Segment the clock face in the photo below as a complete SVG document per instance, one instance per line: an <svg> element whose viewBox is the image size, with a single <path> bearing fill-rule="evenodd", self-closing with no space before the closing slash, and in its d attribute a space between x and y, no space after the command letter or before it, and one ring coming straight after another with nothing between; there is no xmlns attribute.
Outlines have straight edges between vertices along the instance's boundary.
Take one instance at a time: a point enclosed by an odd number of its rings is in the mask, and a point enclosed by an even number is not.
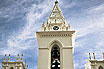
<svg viewBox="0 0 104 69"><path fill-rule="evenodd" d="M60 28L58 26L54 26L53 28L54 30L58 30Z"/></svg>

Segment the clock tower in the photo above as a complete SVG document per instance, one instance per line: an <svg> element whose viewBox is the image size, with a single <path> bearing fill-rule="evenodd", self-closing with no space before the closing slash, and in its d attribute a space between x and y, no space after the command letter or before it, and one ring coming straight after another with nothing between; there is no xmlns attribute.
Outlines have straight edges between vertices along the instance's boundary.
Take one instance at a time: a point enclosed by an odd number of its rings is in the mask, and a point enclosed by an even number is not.
<svg viewBox="0 0 104 69"><path fill-rule="evenodd" d="M70 24L66 25L66 23L58 4L58 1L56 1L53 9L48 19L47 20L46 24L43 22L41 30L42 31L36 32L37 36L38 43L39 49L38 64L38 69L74 69L73 60L73 50L75 38L75 31L71 30L70 28Z"/></svg>

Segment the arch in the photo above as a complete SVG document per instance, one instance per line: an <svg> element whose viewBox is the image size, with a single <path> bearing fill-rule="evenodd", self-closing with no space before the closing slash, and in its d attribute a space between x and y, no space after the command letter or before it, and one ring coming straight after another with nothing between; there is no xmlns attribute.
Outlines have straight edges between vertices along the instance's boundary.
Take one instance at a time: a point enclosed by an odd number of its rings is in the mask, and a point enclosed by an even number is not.
<svg viewBox="0 0 104 69"><path fill-rule="evenodd" d="M49 43L48 48L49 49L51 49L54 44L57 44L61 49L63 45L59 40L53 40L53 41Z"/></svg>
<svg viewBox="0 0 104 69"><path fill-rule="evenodd" d="M62 62L63 59L62 54L62 48L63 46L61 42L57 40L52 40L54 41L50 42L48 48L50 52L50 58L51 59L52 50L56 47L58 48L58 53L59 51L60 57L59 55L60 58L54 60L54 63L56 60L56 63L59 62L58 64L60 65L57 65L62 67L57 69L62 69L63 60ZM49 63L52 63L52 60L49 61L51 62ZM50 67L52 66L52 64L50 64ZM53 68L49 68L51 69Z"/></svg>
<svg viewBox="0 0 104 69"><path fill-rule="evenodd" d="M98 69L102 69L104 68L100 65Z"/></svg>
<svg viewBox="0 0 104 69"><path fill-rule="evenodd" d="M51 49L51 69L60 69L60 47L56 44L55 43Z"/></svg>
<svg viewBox="0 0 104 69"><path fill-rule="evenodd" d="M12 67L10 67L10 69L15 69Z"/></svg>

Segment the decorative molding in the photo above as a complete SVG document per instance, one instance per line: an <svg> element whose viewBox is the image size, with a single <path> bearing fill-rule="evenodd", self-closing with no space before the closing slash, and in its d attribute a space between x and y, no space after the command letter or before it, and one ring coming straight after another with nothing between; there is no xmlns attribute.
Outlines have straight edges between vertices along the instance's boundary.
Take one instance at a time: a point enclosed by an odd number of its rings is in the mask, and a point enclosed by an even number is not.
<svg viewBox="0 0 104 69"><path fill-rule="evenodd" d="M72 49L74 47L70 46L66 46L68 47L62 47L62 49ZM39 50L47 50L45 49L49 50L49 48L39 48Z"/></svg>
<svg viewBox="0 0 104 69"><path fill-rule="evenodd" d="M70 46L67 46L63 47L63 49L72 49L74 47Z"/></svg>
<svg viewBox="0 0 104 69"><path fill-rule="evenodd" d="M45 49L50 50L47 48L37 48L40 50L47 50Z"/></svg>
<svg viewBox="0 0 104 69"><path fill-rule="evenodd" d="M40 37L66 37L70 36L71 37L73 35L69 34L42 34L44 35L40 35Z"/></svg>
<svg viewBox="0 0 104 69"><path fill-rule="evenodd" d="M10 67L7 65L2 65L2 67Z"/></svg>

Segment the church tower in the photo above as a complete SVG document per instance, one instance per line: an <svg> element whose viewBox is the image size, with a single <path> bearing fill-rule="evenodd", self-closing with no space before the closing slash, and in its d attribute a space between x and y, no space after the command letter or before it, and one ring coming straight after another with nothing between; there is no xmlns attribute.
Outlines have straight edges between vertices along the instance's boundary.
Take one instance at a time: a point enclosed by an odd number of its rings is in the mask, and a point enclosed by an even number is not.
<svg viewBox="0 0 104 69"><path fill-rule="evenodd" d="M53 9L48 19L47 18L47 22L45 25L44 21L42 25L41 31L37 32L36 31L38 43L39 49L38 64L38 69L74 69L73 58L73 50L75 38L75 31L71 30L70 28L70 24L66 25L66 23L58 4L59 4L58 1L55 1L55 4Z"/></svg>

